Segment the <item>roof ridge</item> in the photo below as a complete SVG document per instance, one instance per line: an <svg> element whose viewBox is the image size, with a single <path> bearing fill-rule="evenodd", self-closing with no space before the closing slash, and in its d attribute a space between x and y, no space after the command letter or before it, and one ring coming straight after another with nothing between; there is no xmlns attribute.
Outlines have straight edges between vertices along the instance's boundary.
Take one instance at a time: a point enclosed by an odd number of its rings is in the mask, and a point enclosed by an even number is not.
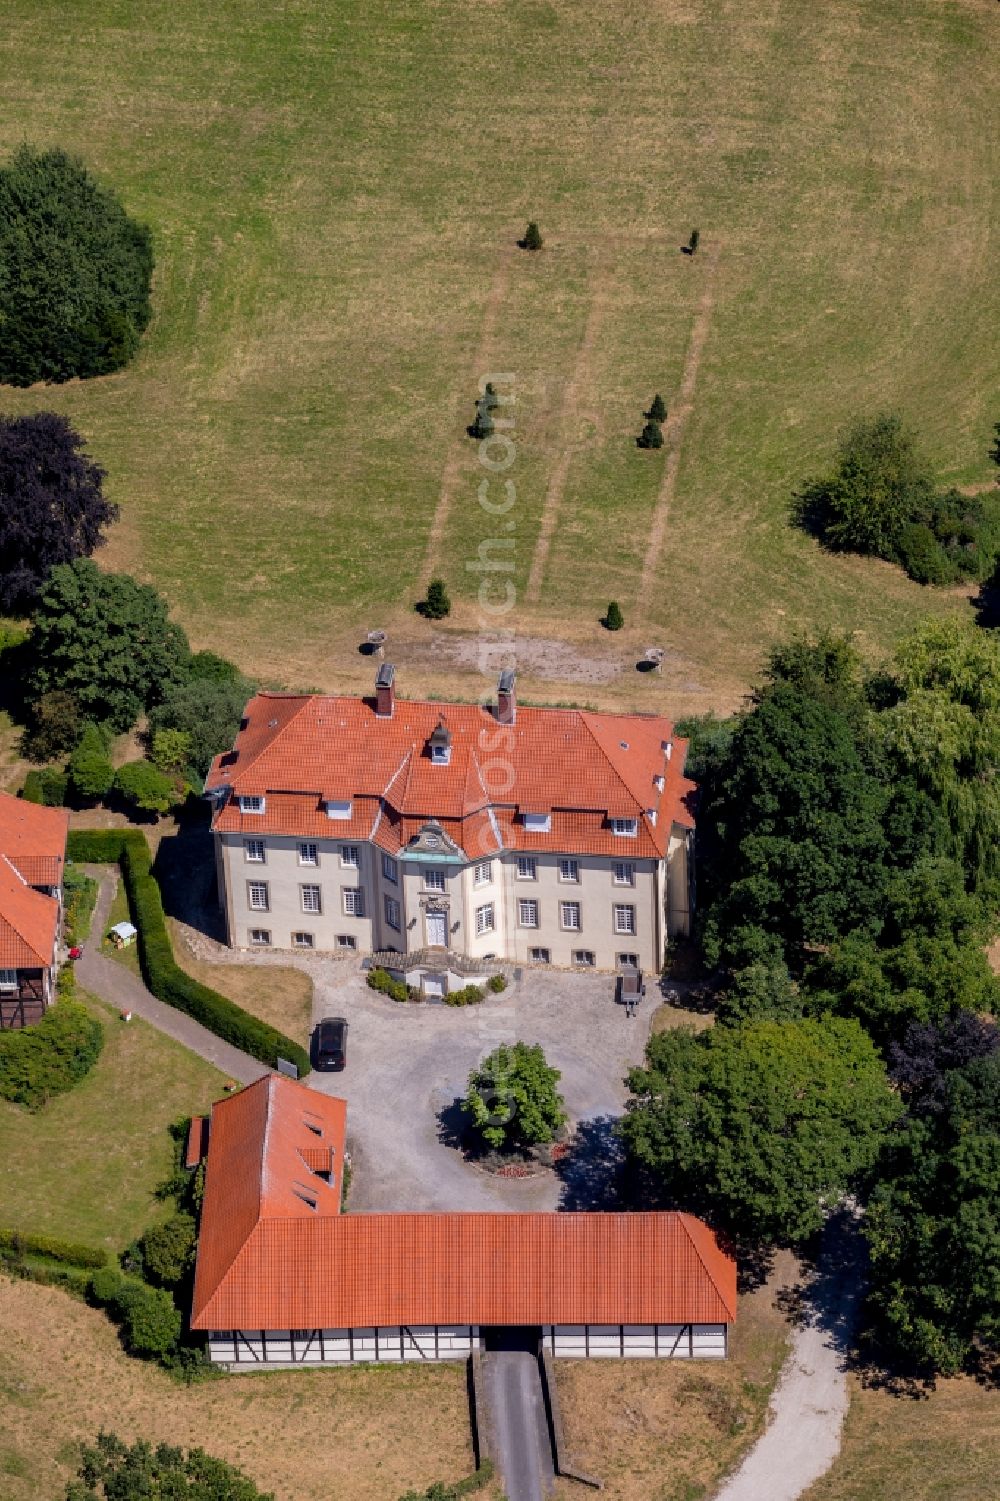
<svg viewBox="0 0 1000 1501"><path fill-rule="evenodd" d="M636 804L639 808L641 817L645 817L645 809L627 784L616 766L600 741L591 722L591 716L589 711L580 710L579 715L596 748L607 763L618 784Z"/></svg>
<svg viewBox="0 0 1000 1501"><path fill-rule="evenodd" d="M697 1257L723 1304L735 1319L737 1310L735 1306L731 1305L726 1295L720 1286L714 1273L707 1263L697 1240L690 1227L689 1222L693 1220L701 1228L713 1233L707 1225L685 1211L677 1211L678 1217L682 1224L689 1241Z"/></svg>
<svg viewBox="0 0 1000 1501"><path fill-rule="evenodd" d="M293 694L283 695L264 695L256 692L244 707L244 718L246 708L255 699L263 696L280 697L289 699L302 698L299 706L289 717L287 721L277 729L273 736L265 741L246 765L240 766L236 777L241 777L254 766L265 753L271 751L308 705L314 701L317 695L297 695Z"/></svg>

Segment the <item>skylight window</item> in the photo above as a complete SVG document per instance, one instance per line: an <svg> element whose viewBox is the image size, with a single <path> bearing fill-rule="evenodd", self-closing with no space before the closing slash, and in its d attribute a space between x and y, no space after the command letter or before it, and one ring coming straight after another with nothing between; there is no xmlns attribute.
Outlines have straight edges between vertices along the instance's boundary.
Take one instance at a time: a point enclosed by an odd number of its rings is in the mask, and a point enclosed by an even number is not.
<svg viewBox="0 0 1000 1501"><path fill-rule="evenodd" d="M302 1186L298 1184L292 1184L292 1191L298 1198L314 1211L318 1209L318 1201L317 1197Z"/></svg>

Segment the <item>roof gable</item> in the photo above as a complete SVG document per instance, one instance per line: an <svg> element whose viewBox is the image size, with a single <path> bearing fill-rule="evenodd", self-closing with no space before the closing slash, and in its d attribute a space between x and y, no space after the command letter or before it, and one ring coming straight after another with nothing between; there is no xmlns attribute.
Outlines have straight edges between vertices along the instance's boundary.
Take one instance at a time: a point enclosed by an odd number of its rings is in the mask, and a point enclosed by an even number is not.
<svg viewBox="0 0 1000 1501"><path fill-rule="evenodd" d="M26 969L47 968L52 965L58 928L59 908L55 899L31 888L6 856L0 854L0 968Z"/></svg>

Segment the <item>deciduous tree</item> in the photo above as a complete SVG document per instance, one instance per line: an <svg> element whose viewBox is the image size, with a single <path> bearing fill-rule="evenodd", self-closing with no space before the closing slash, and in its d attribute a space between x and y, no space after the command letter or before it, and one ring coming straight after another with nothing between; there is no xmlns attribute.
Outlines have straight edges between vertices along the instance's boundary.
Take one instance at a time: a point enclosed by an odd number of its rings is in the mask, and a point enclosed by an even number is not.
<svg viewBox="0 0 1000 1501"><path fill-rule="evenodd" d="M13 614L30 611L52 566L90 555L104 541L103 528L116 519L119 509L103 497L104 471L83 453L83 440L63 415L45 411L14 417L0 416L0 610Z"/></svg>
<svg viewBox="0 0 1000 1501"><path fill-rule="evenodd" d="M142 712L161 700L171 683L181 680L190 652L182 629L168 620L166 602L151 587L140 584L127 575L101 573L92 561L84 559L54 568L38 602L30 644L33 665L28 687L34 699L57 690L70 694L84 716L111 725L119 733L130 728Z"/></svg>
<svg viewBox="0 0 1000 1501"><path fill-rule="evenodd" d="M484 1059L470 1075L467 1095L462 1108L470 1118L473 1129L488 1146L504 1150L522 1150L537 1144L550 1142L567 1119L563 1100L557 1088L561 1073L548 1065L541 1046L519 1042L512 1045L502 1045Z"/></svg>
<svg viewBox="0 0 1000 1501"><path fill-rule="evenodd" d="M874 1161L886 1131L901 1110L873 1044L854 1021L826 1017L711 1028L708 1032L664 1031L650 1039L645 1067L632 1070L628 1082L632 1092L622 1129L630 1154L645 1170L664 1202L703 1215L740 1239L798 1244L820 1228L825 1212Z"/></svg>
<svg viewBox="0 0 1000 1501"><path fill-rule="evenodd" d="M143 1440L128 1446L114 1434L101 1432L94 1447L84 1447L78 1477L66 1490L66 1501L149 1501L153 1498L174 1501L274 1501L274 1494L261 1492L239 1469L196 1448L185 1453L182 1449L162 1444L155 1449Z"/></svg>
<svg viewBox="0 0 1000 1501"><path fill-rule="evenodd" d="M37 153L24 144L0 174L0 381L20 386L104 374L122 367L132 357L151 314L149 294L153 260L149 230L128 217L117 198L93 179L82 164L58 149Z"/></svg>
<svg viewBox="0 0 1000 1501"><path fill-rule="evenodd" d="M117 791L127 800L143 811L163 814L167 812L175 800L174 784L156 767L146 760L136 760L124 764L116 773L114 784Z"/></svg>

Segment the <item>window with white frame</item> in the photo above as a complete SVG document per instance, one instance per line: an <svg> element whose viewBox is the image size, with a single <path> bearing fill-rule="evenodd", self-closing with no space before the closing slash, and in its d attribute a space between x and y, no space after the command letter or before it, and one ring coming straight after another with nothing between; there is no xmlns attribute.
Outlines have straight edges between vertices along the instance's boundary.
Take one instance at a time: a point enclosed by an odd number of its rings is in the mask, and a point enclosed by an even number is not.
<svg viewBox="0 0 1000 1501"><path fill-rule="evenodd" d="M629 837L636 837L638 832L638 820L635 818L611 818L611 823L612 831L615 835Z"/></svg>
<svg viewBox="0 0 1000 1501"><path fill-rule="evenodd" d="M635 885L635 866L630 862L620 862L616 861L613 865L613 878L614 884L630 886Z"/></svg>
<svg viewBox="0 0 1000 1501"><path fill-rule="evenodd" d="M518 879L533 880L537 879L537 861L535 857L527 856L519 856L517 859L517 875Z"/></svg>
<svg viewBox="0 0 1000 1501"><path fill-rule="evenodd" d="M551 954L549 949L545 947L533 947L529 949L529 961L533 963L544 964L550 963L551 959Z"/></svg>
<svg viewBox="0 0 1000 1501"><path fill-rule="evenodd" d="M492 878L492 862L488 860L476 864L474 872L474 885L479 886L489 884Z"/></svg>
<svg viewBox="0 0 1000 1501"><path fill-rule="evenodd" d="M595 967L595 955L593 951L581 949L573 951L573 964L584 967Z"/></svg>
<svg viewBox="0 0 1000 1501"><path fill-rule="evenodd" d="M384 900L384 904L385 916L387 924L395 930L399 931L401 927L401 914L400 903L394 898L386 896Z"/></svg>
<svg viewBox="0 0 1000 1501"><path fill-rule="evenodd" d="M559 877L561 881L571 883L578 883L580 878L579 875L579 860L564 858L559 861Z"/></svg>
<svg viewBox="0 0 1000 1501"><path fill-rule="evenodd" d="M560 918L562 929L569 931L580 931L582 924L581 904L577 902L561 902L560 907Z"/></svg>
<svg viewBox="0 0 1000 1501"><path fill-rule="evenodd" d="M300 865L310 866L314 866L318 865L318 848L316 843L312 842L304 842L298 844L298 861Z"/></svg>
<svg viewBox="0 0 1000 1501"><path fill-rule="evenodd" d="M308 884L300 886L301 906L302 911L317 915L322 913L321 889L319 885Z"/></svg>
<svg viewBox="0 0 1000 1501"><path fill-rule="evenodd" d="M248 898L249 906L252 910L263 911L269 911L269 891L268 882L252 881L248 883Z"/></svg>
<svg viewBox="0 0 1000 1501"><path fill-rule="evenodd" d="M636 934L636 920L635 907L630 905L615 904L613 910L614 928L615 934Z"/></svg>
<svg viewBox="0 0 1000 1501"><path fill-rule="evenodd" d="M476 934L481 935L495 930L495 911L493 903L489 903L476 908L475 912Z"/></svg>
<svg viewBox="0 0 1000 1501"><path fill-rule="evenodd" d="M265 810L265 797L258 795L241 795L239 798L239 805L241 813L262 814Z"/></svg>
<svg viewBox="0 0 1000 1501"><path fill-rule="evenodd" d="M551 813L532 813L524 812L521 817L526 830L539 833L548 833L551 828Z"/></svg>
<svg viewBox="0 0 1000 1501"><path fill-rule="evenodd" d="M264 840L258 839L249 839L244 842L245 861L249 863L264 863L265 859L265 844Z"/></svg>
<svg viewBox="0 0 1000 1501"><path fill-rule="evenodd" d="M344 887L342 891L343 905L345 914L357 917L364 917L364 892L362 887Z"/></svg>
<svg viewBox="0 0 1000 1501"><path fill-rule="evenodd" d="M271 935L270 931L259 928L250 929L250 941L253 946L270 946L271 942Z"/></svg>
<svg viewBox="0 0 1000 1501"><path fill-rule="evenodd" d="M335 820L348 820L352 814L352 802L348 800L328 800L325 805L328 818Z"/></svg>
<svg viewBox="0 0 1000 1501"><path fill-rule="evenodd" d="M537 900L531 899L518 899L518 922L520 927L535 929L539 926L539 904Z"/></svg>
<svg viewBox="0 0 1000 1501"><path fill-rule="evenodd" d="M633 952L621 952L616 955L616 966L621 969L639 969L639 955Z"/></svg>
<svg viewBox="0 0 1000 1501"><path fill-rule="evenodd" d="M423 871L423 883L426 890L442 893L446 890L446 879L444 871L439 869L428 868Z"/></svg>
<svg viewBox="0 0 1000 1501"><path fill-rule="evenodd" d="M354 951L357 947L357 938L353 935L342 935L337 935L336 942L337 949Z"/></svg>
<svg viewBox="0 0 1000 1501"><path fill-rule="evenodd" d="M359 850L357 845L342 845L340 848L340 863L342 868L350 868L357 869L359 865Z"/></svg>
<svg viewBox="0 0 1000 1501"><path fill-rule="evenodd" d="M398 884L398 874L396 861L389 855L383 851L382 858L382 869L383 877L392 884Z"/></svg>
<svg viewBox="0 0 1000 1501"><path fill-rule="evenodd" d="M313 933L299 931L292 934L293 947L301 949L312 949L316 946Z"/></svg>
<svg viewBox="0 0 1000 1501"><path fill-rule="evenodd" d="M0 970L0 992L9 993L17 991L18 987L17 969L4 968Z"/></svg>

